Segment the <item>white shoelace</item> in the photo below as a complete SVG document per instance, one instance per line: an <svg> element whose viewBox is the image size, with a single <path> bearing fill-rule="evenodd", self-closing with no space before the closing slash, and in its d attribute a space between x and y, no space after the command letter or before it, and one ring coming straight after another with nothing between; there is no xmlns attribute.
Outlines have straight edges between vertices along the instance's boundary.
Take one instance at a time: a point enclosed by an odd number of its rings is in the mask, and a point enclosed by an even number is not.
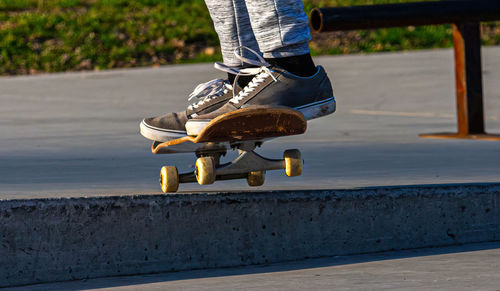
<svg viewBox="0 0 500 291"><path fill-rule="evenodd" d="M241 46L236 48L234 52L235 56L239 59L244 63L247 63L258 67L254 68L248 68L240 69L229 67L221 63L215 63L215 68L224 71L231 73L236 75L233 85L234 88L237 81L240 76L249 76L256 75L236 96L233 90L233 97L228 101L234 104L238 103L246 97L258 87L262 83L269 77L272 77L275 82L277 82L277 80L272 73L272 70L268 68L271 66L260 54L253 50L245 46ZM258 60L253 60L242 56L239 53L240 50L247 50L253 54Z"/></svg>
<svg viewBox="0 0 500 291"><path fill-rule="evenodd" d="M189 96L188 100L195 98L202 99L188 106L189 110L195 109L209 101L214 98L222 95L227 93L229 90L233 90L233 86L228 82L222 79L215 79L198 85Z"/></svg>
<svg viewBox="0 0 500 291"><path fill-rule="evenodd" d="M249 75L255 74L255 77L235 96L233 92L233 97L228 101L234 104L237 104L246 97L250 95L251 92L255 91L257 87L267 79L267 78L272 77L274 81L278 81L274 76L269 68L264 66L258 68L246 69L247 70L251 70L255 71ZM236 78L243 74L238 74Z"/></svg>
<svg viewBox="0 0 500 291"><path fill-rule="evenodd" d="M236 75L234 82L231 86L229 82L222 79L215 79L198 85L189 96L188 100L195 98L202 99L188 106L188 109L195 109L216 97L226 94L229 90L233 91L233 97L229 101L236 104L246 97L252 92L263 82L269 77L272 77L274 81L277 81L269 68L270 64L257 52L247 47L242 46L235 49L234 53L237 58L243 62L258 67L250 68L245 68L241 69L230 67L222 63L217 62L213 65L216 69ZM236 96L234 89L238 80L239 76L251 76L256 75ZM240 55L239 50L247 50L256 56L257 60L246 58Z"/></svg>

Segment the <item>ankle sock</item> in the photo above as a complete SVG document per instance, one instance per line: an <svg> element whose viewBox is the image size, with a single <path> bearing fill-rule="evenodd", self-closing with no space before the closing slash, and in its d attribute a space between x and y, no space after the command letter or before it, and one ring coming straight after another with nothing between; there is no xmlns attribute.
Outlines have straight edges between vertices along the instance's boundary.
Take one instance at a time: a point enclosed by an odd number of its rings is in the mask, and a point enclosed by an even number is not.
<svg viewBox="0 0 500 291"><path fill-rule="evenodd" d="M280 67L280 68L284 69L289 72L298 76L304 77L308 77L313 75L318 71L314 63L310 54L305 54L303 55L295 56L279 58L265 58L271 65Z"/></svg>

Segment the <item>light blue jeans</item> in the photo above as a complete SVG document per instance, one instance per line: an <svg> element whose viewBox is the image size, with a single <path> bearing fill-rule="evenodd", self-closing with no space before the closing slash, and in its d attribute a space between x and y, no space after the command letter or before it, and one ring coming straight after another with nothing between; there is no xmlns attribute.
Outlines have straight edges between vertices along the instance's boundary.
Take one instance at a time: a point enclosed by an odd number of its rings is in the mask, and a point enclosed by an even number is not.
<svg viewBox="0 0 500 291"><path fill-rule="evenodd" d="M309 53L309 47L308 42L311 38L308 23L308 18L304 10L302 0L205 0L220 40L221 47L224 63L229 66L238 67L242 65L240 60L234 56L234 50L241 46L245 46L263 54L264 58L297 56ZM238 52L243 56L251 58L244 49Z"/></svg>

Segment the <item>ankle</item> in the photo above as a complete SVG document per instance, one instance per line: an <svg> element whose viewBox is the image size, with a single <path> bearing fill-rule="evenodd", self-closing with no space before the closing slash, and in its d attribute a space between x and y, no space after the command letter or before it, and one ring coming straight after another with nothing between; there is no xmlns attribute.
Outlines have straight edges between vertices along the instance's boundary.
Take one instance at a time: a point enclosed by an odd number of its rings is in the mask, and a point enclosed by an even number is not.
<svg viewBox="0 0 500 291"><path fill-rule="evenodd" d="M295 56L279 58L266 58L266 62L267 61L272 65L277 66L293 74L303 77L308 77L313 75L316 73L317 69L314 63L310 54L305 54L303 55Z"/></svg>

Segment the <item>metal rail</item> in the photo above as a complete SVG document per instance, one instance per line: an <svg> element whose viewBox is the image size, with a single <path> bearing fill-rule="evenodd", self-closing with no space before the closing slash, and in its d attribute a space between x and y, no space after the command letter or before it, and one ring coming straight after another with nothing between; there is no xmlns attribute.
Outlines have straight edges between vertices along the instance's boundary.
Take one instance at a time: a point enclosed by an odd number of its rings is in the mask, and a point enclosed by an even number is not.
<svg viewBox="0 0 500 291"><path fill-rule="evenodd" d="M449 1L417 2L410 3L396 4L341 7L315 8L311 13L311 25L314 31L318 32L348 30L409 26L445 24L454 23L489 21L498 20L500 16L500 1L496 0L478 0L458 1Z"/></svg>
<svg viewBox="0 0 500 291"><path fill-rule="evenodd" d="M483 93L481 55L480 30L480 21L487 21L500 20L500 0L458 0L450 1L418 2L398 4L346 7L315 8L311 13L311 27L317 32L409 26L448 24L453 24L456 85L457 115L458 131L454 133L421 134L420 137L427 138L456 138L500 140L500 135L486 134L484 126Z"/></svg>

